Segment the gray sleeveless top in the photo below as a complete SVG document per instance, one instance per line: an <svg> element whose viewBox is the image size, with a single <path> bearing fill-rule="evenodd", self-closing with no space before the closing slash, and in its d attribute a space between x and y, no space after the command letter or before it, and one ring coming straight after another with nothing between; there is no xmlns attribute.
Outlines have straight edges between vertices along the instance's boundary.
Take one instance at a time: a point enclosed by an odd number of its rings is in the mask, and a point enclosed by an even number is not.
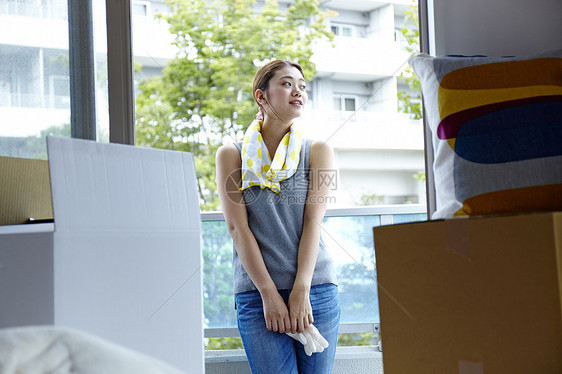
<svg viewBox="0 0 562 374"><path fill-rule="evenodd" d="M258 244L268 271L278 289L292 289L297 270L298 249L302 232L304 211L308 189L309 177L309 160L310 140L304 138L301 149L299 164L297 170L293 176L281 182L280 192L276 193L267 188L262 189L258 186L253 186L245 189L243 193L246 205L249 226ZM313 274L311 286L327 283L337 284L336 274L331 257L326 248L321 235L316 266ZM234 294L254 290L256 288L240 262L236 249L234 248L233 262L234 274ZM242 142L235 144L240 152Z"/></svg>

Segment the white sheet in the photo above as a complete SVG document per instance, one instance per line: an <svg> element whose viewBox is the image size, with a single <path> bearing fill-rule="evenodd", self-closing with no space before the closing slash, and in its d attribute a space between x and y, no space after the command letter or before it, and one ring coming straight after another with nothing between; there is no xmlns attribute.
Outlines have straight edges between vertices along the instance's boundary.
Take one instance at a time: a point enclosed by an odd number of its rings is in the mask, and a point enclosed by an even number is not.
<svg viewBox="0 0 562 374"><path fill-rule="evenodd" d="M47 326L32 326L0 329L0 374L39 374L49 373L64 374L68 373L79 374L109 374L113 373L126 374L185 374L180 371L154 358L104 340L98 337L79 331L66 328Z"/></svg>

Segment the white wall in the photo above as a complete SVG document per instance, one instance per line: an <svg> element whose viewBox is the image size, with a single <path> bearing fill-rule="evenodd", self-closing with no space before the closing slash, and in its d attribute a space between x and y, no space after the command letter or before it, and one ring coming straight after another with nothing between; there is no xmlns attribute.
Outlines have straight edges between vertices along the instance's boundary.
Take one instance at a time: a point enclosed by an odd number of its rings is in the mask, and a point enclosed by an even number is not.
<svg viewBox="0 0 562 374"><path fill-rule="evenodd" d="M370 111L376 112L397 113L398 111L397 92L398 94L397 85L397 79L395 76L389 77L375 81L372 86L373 88L371 93L373 96L370 100Z"/></svg>
<svg viewBox="0 0 562 374"><path fill-rule="evenodd" d="M562 0L428 0L430 52L432 55L455 54L481 54L494 56L530 54L549 49L562 48ZM434 24L434 30L431 26L433 18Z"/></svg>
<svg viewBox="0 0 562 374"><path fill-rule="evenodd" d="M379 42L389 43L394 41L394 30L395 26L394 21L395 16L393 4L387 4L369 13L370 20L369 21L369 27L367 31L367 37L376 39Z"/></svg>
<svg viewBox="0 0 562 374"><path fill-rule="evenodd" d="M333 193L335 199L334 203L340 206L350 206L359 204L363 195L370 195L375 194L381 199L379 204L401 204L405 202L406 197L416 198L413 202L418 203L420 197L418 195L420 190L419 181L414 178L415 172L405 171L368 171L340 170L340 182L338 190ZM362 183L355 183L359 179Z"/></svg>

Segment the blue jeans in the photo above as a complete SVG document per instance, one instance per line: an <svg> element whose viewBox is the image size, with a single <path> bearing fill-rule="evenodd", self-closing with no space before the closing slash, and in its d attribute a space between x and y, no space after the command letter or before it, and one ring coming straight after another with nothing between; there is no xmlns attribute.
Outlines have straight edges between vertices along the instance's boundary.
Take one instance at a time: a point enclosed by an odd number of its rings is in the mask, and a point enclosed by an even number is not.
<svg viewBox="0 0 562 374"><path fill-rule="evenodd" d="M311 287L310 294L310 300L313 311L314 325L329 343L329 347L321 353L313 353L310 357L306 355L302 344L287 335L267 330L264 318L261 294L257 291L252 291L236 294L236 301L238 326L247 357L253 374L331 374L336 351L340 314L340 308L337 285L329 284L323 284ZM287 303L291 290L279 290L280 294Z"/></svg>

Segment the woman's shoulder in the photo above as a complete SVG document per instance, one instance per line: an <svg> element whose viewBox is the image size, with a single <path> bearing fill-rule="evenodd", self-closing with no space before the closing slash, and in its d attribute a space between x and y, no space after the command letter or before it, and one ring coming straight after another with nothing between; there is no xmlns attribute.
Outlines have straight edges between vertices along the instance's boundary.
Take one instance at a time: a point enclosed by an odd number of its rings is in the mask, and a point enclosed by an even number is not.
<svg viewBox="0 0 562 374"><path fill-rule="evenodd" d="M313 162L318 159L330 158L333 157L333 150L331 146L327 142L320 140L310 140L310 162Z"/></svg>
<svg viewBox="0 0 562 374"><path fill-rule="evenodd" d="M216 162L236 162L240 163L241 161L240 153L238 149L234 143L228 143L230 144L225 144L221 146L217 149L216 156Z"/></svg>
<svg viewBox="0 0 562 374"><path fill-rule="evenodd" d="M222 152L231 152L239 150L235 144L236 143L229 143L221 145L218 149L217 152L217 153Z"/></svg>

